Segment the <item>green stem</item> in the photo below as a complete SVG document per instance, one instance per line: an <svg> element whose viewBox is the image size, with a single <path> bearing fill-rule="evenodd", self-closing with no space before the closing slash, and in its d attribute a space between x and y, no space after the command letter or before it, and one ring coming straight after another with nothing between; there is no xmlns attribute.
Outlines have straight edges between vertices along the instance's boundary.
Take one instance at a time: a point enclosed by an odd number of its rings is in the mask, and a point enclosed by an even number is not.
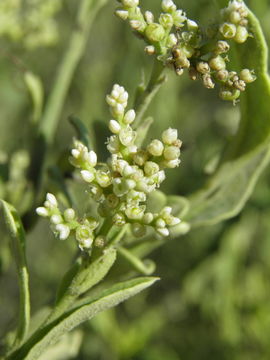
<svg viewBox="0 0 270 360"><path fill-rule="evenodd" d="M50 94L43 116L41 120L39 132L43 135L47 144L51 144L53 142L59 119L70 84L75 70L84 52L90 29L97 12L108 0L82 0L78 13L76 27L71 36L68 47L58 70L54 86Z"/></svg>
<svg viewBox="0 0 270 360"><path fill-rule="evenodd" d="M155 269L155 265L153 261L148 260L148 261L149 262L145 263L139 258L133 254L132 253L132 252L127 249L123 247L119 246L117 249L119 254L126 260L130 263L135 270L145 275L149 275L153 273Z"/></svg>
<svg viewBox="0 0 270 360"><path fill-rule="evenodd" d="M164 75L165 69L164 65L160 62L161 61L155 60L153 67L151 76L149 82L147 86L139 97L135 103L136 119L134 123L134 127L136 130L141 123L143 119L143 117L147 109L151 102L163 83L165 82L166 78L165 73Z"/></svg>

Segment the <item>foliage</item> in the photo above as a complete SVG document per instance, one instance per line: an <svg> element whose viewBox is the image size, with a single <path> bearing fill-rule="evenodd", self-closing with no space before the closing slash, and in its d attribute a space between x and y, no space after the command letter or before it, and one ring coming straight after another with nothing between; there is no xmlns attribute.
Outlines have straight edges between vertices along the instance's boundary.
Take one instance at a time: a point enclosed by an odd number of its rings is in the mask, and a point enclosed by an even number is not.
<svg viewBox="0 0 270 360"><path fill-rule="evenodd" d="M269 100L270 93L267 22L270 16L270 9L266 0L246 2L249 8L240 0L211 2L204 0L193 2L183 0L180 9L178 1L123 0L116 2L87 0L73 1L12 1L0 3L0 40L3 50L0 55L1 105L0 161L1 233L0 251L1 311L1 358L6 359L162 359L269 359L270 353L268 337L270 327L269 288L269 186L267 166L269 162ZM104 94L108 94L106 98L110 113L105 105ZM133 296L153 285L150 290Z"/></svg>

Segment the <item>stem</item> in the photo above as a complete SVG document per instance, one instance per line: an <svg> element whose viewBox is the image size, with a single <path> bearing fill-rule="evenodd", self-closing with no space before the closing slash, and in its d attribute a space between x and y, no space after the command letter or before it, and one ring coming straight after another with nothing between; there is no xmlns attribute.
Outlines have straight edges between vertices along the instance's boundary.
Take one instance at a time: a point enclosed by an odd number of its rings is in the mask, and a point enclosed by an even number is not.
<svg viewBox="0 0 270 360"><path fill-rule="evenodd" d="M156 60L155 61L153 65L152 73L148 84L144 91L139 97L137 101L135 103L136 119L134 123L134 127L136 130L141 123L143 119L143 117L147 109L151 102L163 83L166 81L166 77L164 73L165 71L165 67L160 61Z"/></svg>
<svg viewBox="0 0 270 360"><path fill-rule="evenodd" d="M123 247L119 246L117 249L119 254L126 260L130 263L135 270L145 275L149 275L153 273L155 269L155 265L153 261L148 260L148 261L149 262L145 263L139 258L133 254L132 253L132 252L127 249Z"/></svg>
<svg viewBox="0 0 270 360"><path fill-rule="evenodd" d="M97 1L93 0L82 0L78 13L75 30L72 33L68 47L58 70L54 86L50 94L41 122L39 131L41 135L43 135L47 144L51 144L53 142L59 119L67 93L70 86L73 75L79 61L83 55L91 26L98 10L105 4L107 0L101 0Z"/></svg>

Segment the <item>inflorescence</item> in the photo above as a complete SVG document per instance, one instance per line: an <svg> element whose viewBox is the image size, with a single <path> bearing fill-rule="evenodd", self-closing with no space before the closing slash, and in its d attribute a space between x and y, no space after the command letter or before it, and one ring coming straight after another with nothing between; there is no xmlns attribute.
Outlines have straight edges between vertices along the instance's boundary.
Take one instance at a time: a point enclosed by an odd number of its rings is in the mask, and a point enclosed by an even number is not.
<svg viewBox="0 0 270 360"><path fill-rule="evenodd" d="M228 7L221 10L220 19L219 23L210 26L206 29L201 28L195 21L188 19L185 13L175 5L172 0L162 0L162 12L159 17L157 22L152 12L147 11L143 14L139 6L139 0L117 0L122 4L116 11L116 15L124 20L128 20L135 33L146 42L145 52L150 55L156 55L157 59L163 62L164 66L172 67L175 71L177 75L182 75L185 69L188 69L191 80L195 80L200 79L205 87L210 89L214 88L216 84L220 85L219 95L221 99L235 102L239 97L241 92L245 90L246 84L253 82L256 78L253 71L248 69L244 69L239 72L227 70L227 63L229 60L228 54L230 47L229 41L233 41L239 44L244 43L250 35L248 28L248 10L242 0L234 0L230 1Z"/></svg>
<svg viewBox="0 0 270 360"><path fill-rule="evenodd" d="M153 139L146 148L139 148L136 144L136 131L131 127L136 115L134 109L126 110L128 98L128 94L123 87L115 84L111 93L106 97L113 119L109 121L109 128L112 134L107 141L107 149L111 153L107 163L99 164L96 153L81 142L75 139L70 159L71 164L79 170L81 177L89 186L89 192L91 196L98 204L98 213L100 217L111 219L111 225L119 227L130 224L133 235L137 237L145 236L147 226L153 228L158 235L169 236L169 227L180 223L180 219L172 215L172 208L167 206L157 213L150 212L147 208L147 201L148 195L158 188L165 179L165 169L179 167L179 162L181 142L178 138L177 130L170 128L163 132L161 139ZM36 210L39 215L50 218L54 233L62 240L66 239L70 234L74 234L81 250L89 250L93 244L99 246L106 243L106 236L98 234L103 221L90 217L79 219L72 208L66 209L63 213L59 208L57 200L53 194L47 194L44 207L40 207Z"/></svg>

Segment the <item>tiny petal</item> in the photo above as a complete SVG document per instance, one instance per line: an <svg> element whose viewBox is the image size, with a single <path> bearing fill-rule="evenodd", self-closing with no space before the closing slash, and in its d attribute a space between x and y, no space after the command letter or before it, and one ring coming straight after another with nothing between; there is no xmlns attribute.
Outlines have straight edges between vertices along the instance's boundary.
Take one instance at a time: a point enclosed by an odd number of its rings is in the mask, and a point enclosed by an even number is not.
<svg viewBox="0 0 270 360"><path fill-rule="evenodd" d="M87 170L83 170L81 171L81 175L83 179L83 180L89 183L90 183L94 180L95 176L94 173Z"/></svg>
<svg viewBox="0 0 270 360"><path fill-rule="evenodd" d="M166 228L156 228L156 230L160 235L164 236L168 236L169 234L169 230Z"/></svg>
<svg viewBox="0 0 270 360"><path fill-rule="evenodd" d="M49 193L47 193L46 198L46 199L50 204L52 207L57 207L58 204L56 198L53 194Z"/></svg>
<svg viewBox="0 0 270 360"><path fill-rule="evenodd" d="M49 214L48 210L44 207L39 207L36 209L36 213L40 216L44 217L48 217L49 215Z"/></svg>

